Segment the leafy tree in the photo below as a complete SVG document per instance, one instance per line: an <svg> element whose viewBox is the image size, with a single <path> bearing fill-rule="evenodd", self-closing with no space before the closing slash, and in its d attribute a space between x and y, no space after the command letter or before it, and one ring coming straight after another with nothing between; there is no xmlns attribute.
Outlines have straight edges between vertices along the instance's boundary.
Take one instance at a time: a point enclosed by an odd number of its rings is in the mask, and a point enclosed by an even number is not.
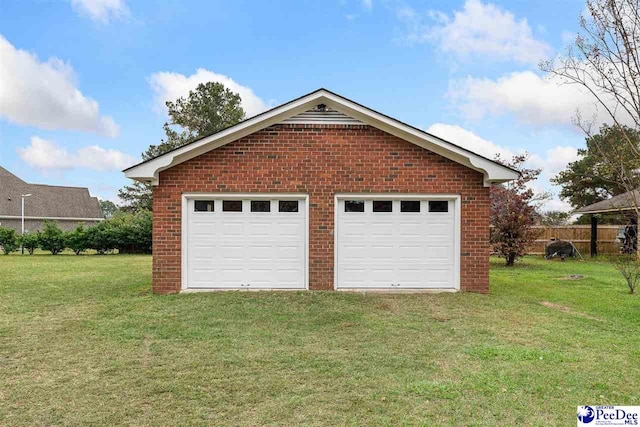
<svg viewBox="0 0 640 427"><path fill-rule="evenodd" d="M183 145L195 139L210 135L239 122L245 118L245 113L241 106L241 99L239 95L226 88L221 83L213 82L199 84L186 98L182 97L173 102L167 102L169 121L164 124L165 137L159 145L151 145L142 155L142 161L149 160ZM123 187L119 192L119 196L124 203L123 209L129 211L152 210L152 188L149 184L137 182Z"/></svg>
<svg viewBox="0 0 640 427"><path fill-rule="evenodd" d="M101 211L104 218L111 218L119 209L116 205L116 204L109 200L100 200L99 202Z"/></svg>
<svg viewBox="0 0 640 427"><path fill-rule="evenodd" d="M50 251L52 255L57 255L65 249L65 238L63 230L58 226L56 222L48 220L45 220L43 230L38 232L39 244L40 248L44 250Z"/></svg>
<svg viewBox="0 0 640 427"><path fill-rule="evenodd" d="M15 230L5 227L0 227L0 245L4 254L6 255L17 250L19 246L18 238L16 234Z"/></svg>
<svg viewBox="0 0 640 427"><path fill-rule="evenodd" d="M571 217L571 213L555 210L551 210L549 211L541 212L539 218L540 225L553 226L565 225L569 224Z"/></svg>
<svg viewBox="0 0 640 427"><path fill-rule="evenodd" d="M39 238L37 232L30 232L23 235L19 236L19 242L22 247L28 251L29 255L33 255L34 251L39 245Z"/></svg>
<svg viewBox="0 0 640 427"><path fill-rule="evenodd" d="M514 265L516 259L525 255L527 249L537 237L538 232L532 228L537 219L536 204L547 195L538 195L526 185L537 178L542 171L538 169L528 169L523 167L528 155L516 155L510 162L497 158L504 164L520 171L521 175L518 179L506 184L492 186L490 194L490 208L492 229L490 238L494 252L505 258L507 267Z"/></svg>
<svg viewBox="0 0 640 427"><path fill-rule="evenodd" d="M640 156L636 155L639 149L638 143L640 136L636 131L625 126L613 126L603 125L598 134L586 137L586 148L578 150L579 159L569 164L566 169L551 180L553 183L561 186L560 197L566 200L575 208L580 208L623 193L627 192L632 180L640 183L638 172L640 168ZM624 134L633 135L633 145L629 144ZM621 170L628 171L626 178L621 176Z"/></svg>
<svg viewBox="0 0 640 427"><path fill-rule="evenodd" d="M64 233L65 246L69 248L77 255L78 255L87 250L89 246L88 241L87 234L86 230L83 225L78 225L75 230L69 231Z"/></svg>

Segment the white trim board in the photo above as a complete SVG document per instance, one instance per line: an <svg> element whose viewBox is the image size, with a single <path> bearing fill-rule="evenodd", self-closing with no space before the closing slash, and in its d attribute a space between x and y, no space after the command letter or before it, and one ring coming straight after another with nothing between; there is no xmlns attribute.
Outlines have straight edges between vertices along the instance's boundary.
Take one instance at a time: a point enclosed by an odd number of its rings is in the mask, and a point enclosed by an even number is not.
<svg viewBox="0 0 640 427"><path fill-rule="evenodd" d="M157 185L159 181L159 173L176 165L290 118L294 117L321 104L340 112L354 119L405 140L482 173L485 186L489 186L493 183L505 182L518 178L518 172L489 159L375 111L325 89L320 89L209 136L200 139L148 161L133 166L123 171L128 178Z"/></svg>
<svg viewBox="0 0 640 427"><path fill-rule="evenodd" d="M365 292L372 291L383 292L387 291L394 292L455 292L460 290L461 274L461 196L457 194L427 194L405 193L377 193L373 194L363 193L337 193L334 197L334 230L333 234L334 254L334 266L333 289L339 291L346 291ZM406 289L396 289L384 288L380 289L370 288L365 289L355 288L338 288L338 262L339 258L338 249L338 229L339 225L338 216L338 201L347 199L352 200L422 200L446 200L453 201L454 207L454 275L454 288Z"/></svg>
<svg viewBox="0 0 640 427"><path fill-rule="evenodd" d="M210 193L206 192L204 193L190 192L182 194L181 199L181 284L180 292L192 292L215 291L228 290L224 288L206 289L190 289L187 287L188 281L188 255L187 251L188 223L188 200L192 199L207 200L215 200L219 199L232 200L244 200L248 199L257 200L270 200L274 199L287 200L305 200L305 255L304 275L305 285L304 290L309 290L309 229L310 225L309 216L309 195L305 193ZM232 290L243 290L234 288ZM287 289L276 289L279 290L289 290ZM300 289L290 289L293 290L302 290ZM270 290L268 289L259 289L262 290Z"/></svg>

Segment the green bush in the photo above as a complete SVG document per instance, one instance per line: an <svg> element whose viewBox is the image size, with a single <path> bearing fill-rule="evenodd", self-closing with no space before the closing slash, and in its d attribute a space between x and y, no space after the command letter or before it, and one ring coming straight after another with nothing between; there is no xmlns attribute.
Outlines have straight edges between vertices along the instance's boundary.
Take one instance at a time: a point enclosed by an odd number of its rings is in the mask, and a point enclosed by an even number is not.
<svg viewBox="0 0 640 427"><path fill-rule="evenodd" d="M19 246L18 239L15 230L8 228L4 227L0 227L0 245L4 254L6 255L17 250Z"/></svg>
<svg viewBox="0 0 640 427"><path fill-rule="evenodd" d="M52 255L56 255L64 250L66 246L65 243L64 232L54 221L45 220L43 230L38 232L39 244L40 248L44 250L50 251Z"/></svg>
<svg viewBox="0 0 640 427"><path fill-rule="evenodd" d="M64 235L65 246L73 251L77 255L87 250L89 247L88 237L87 232L83 225L79 225L77 228L72 231L65 232Z"/></svg>
<svg viewBox="0 0 640 427"><path fill-rule="evenodd" d="M130 213L118 212L111 218L101 222L91 227L86 230L88 246L93 249L99 254L105 254L116 250L120 253L151 253L152 239L152 213L149 211L140 211L134 214Z"/></svg>
<svg viewBox="0 0 640 427"><path fill-rule="evenodd" d="M33 232L29 232L19 237L19 243L22 247L28 251L29 255L33 255L34 251L39 245L39 237L37 233Z"/></svg>

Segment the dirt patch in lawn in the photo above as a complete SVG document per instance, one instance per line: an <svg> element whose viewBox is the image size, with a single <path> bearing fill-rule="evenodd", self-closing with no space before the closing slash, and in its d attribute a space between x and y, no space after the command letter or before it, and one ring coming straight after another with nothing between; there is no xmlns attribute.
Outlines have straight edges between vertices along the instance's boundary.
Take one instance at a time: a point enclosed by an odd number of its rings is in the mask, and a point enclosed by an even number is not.
<svg viewBox="0 0 640 427"><path fill-rule="evenodd" d="M575 311L567 306L546 301L541 301L540 304L548 308L557 310L580 317L592 320L602 321L604 320L581 312Z"/></svg>

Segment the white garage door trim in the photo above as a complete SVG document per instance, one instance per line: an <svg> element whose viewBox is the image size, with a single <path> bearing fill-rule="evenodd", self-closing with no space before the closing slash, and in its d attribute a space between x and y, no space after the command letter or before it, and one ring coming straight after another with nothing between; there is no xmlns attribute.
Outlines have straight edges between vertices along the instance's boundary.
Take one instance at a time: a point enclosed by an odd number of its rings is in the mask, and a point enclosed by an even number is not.
<svg viewBox="0 0 640 427"><path fill-rule="evenodd" d="M447 200L453 202L454 224L454 288L424 288L425 291L460 291L460 268L461 262L460 258L461 238L461 200L460 195L452 194L420 194L378 193L374 194L362 193L348 194L350 193L340 193L335 195L334 200L334 290L345 291L363 290L370 291L382 291L386 292L391 291L404 292L408 289L396 288L341 288L338 286L339 282L339 249L338 234L339 221L338 217L339 211L339 200L418 200L422 201L439 200ZM409 291L420 291L420 288L413 288Z"/></svg>
<svg viewBox="0 0 640 427"><path fill-rule="evenodd" d="M193 199L204 200L216 200L220 199L229 200L271 200L275 199L284 200L304 200L304 218L305 224L304 228L305 232L304 238L305 242L304 247L305 251L304 258L304 289L309 290L309 198L308 194L298 193L182 193L181 214L181 291L192 292L206 291L239 290L236 288L204 288L200 289L188 288L188 221L189 217L188 202ZM270 290L265 288L259 289L246 289L249 290ZM300 290L303 288L292 288L291 290ZM289 290L279 288L276 290Z"/></svg>

